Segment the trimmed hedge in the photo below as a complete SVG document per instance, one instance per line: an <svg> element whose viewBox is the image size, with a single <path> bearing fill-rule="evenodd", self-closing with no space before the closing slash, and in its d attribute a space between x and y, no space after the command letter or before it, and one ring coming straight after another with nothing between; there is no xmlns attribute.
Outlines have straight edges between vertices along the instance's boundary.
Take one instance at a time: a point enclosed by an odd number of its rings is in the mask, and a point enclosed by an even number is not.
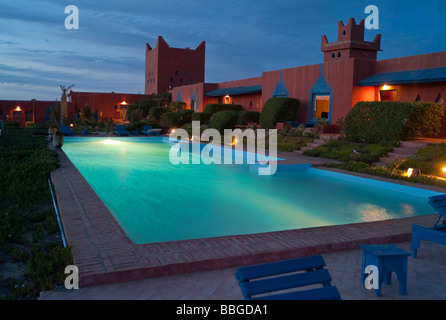
<svg viewBox="0 0 446 320"><path fill-rule="evenodd" d="M217 112L224 111L242 111L243 109L244 108L240 105L232 104L207 104L205 107L204 112L213 114Z"/></svg>
<svg viewBox="0 0 446 320"><path fill-rule="evenodd" d="M149 116L150 120L152 120L160 122L161 120L161 116L165 113L170 112L168 111L170 110L165 107L152 107L151 109L150 107Z"/></svg>
<svg viewBox="0 0 446 320"><path fill-rule="evenodd" d="M351 110L345 119L345 130L346 138L351 141L358 142L376 143L381 142L391 142L414 139L418 136L435 136L440 133L441 121L445 109L442 105L431 102L358 102Z"/></svg>
<svg viewBox="0 0 446 320"><path fill-rule="evenodd" d="M191 116L194 112L193 110L181 110L183 111L175 112L171 112L163 113L161 117L160 124L161 126L166 127L173 128L177 128L183 125L192 121Z"/></svg>
<svg viewBox="0 0 446 320"><path fill-rule="evenodd" d="M233 129L235 125L237 125L239 117L240 112L238 111L219 111L214 114L211 119L208 127L216 129L222 134L224 133L224 129Z"/></svg>
<svg viewBox="0 0 446 320"><path fill-rule="evenodd" d="M209 124L210 118L211 120L212 115L211 113L199 112L194 112L191 117L192 121L200 121L201 126L202 125L206 125Z"/></svg>
<svg viewBox="0 0 446 320"><path fill-rule="evenodd" d="M294 121L296 118L299 105L299 100L292 98L281 98L275 97L269 99L265 104L260 115L259 122L262 128L267 129L275 129L277 122L286 121Z"/></svg>
<svg viewBox="0 0 446 320"><path fill-rule="evenodd" d="M259 123L260 113L256 111L242 111L240 112L239 113L238 124L241 125L246 125L250 123Z"/></svg>

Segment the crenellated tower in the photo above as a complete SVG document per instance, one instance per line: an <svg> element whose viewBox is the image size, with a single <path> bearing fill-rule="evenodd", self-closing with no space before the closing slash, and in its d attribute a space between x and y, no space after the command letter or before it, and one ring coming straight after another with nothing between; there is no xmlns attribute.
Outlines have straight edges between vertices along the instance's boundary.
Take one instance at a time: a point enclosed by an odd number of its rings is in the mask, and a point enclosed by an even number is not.
<svg viewBox="0 0 446 320"><path fill-rule="evenodd" d="M350 18L346 26L342 21L338 21L338 32L337 41L329 43L326 36L322 36L321 45L321 51L324 52L324 63L341 59L355 58L376 61L377 57L377 52L380 51L381 35L377 34L372 42L368 41L364 41L364 20L361 20L358 25L354 18Z"/></svg>
<svg viewBox="0 0 446 320"><path fill-rule="evenodd" d="M146 47L145 91L145 94L155 94L165 92L175 87L197 83L204 82L205 78L205 44L204 40L196 49L187 48L183 49L170 47L163 37L159 36L155 48L152 48L147 42Z"/></svg>

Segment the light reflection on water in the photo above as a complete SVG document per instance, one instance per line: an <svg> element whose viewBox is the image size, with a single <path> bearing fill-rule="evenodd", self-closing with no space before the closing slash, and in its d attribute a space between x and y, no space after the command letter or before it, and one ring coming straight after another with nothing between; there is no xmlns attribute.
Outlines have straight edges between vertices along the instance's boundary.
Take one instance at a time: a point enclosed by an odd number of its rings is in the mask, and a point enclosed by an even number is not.
<svg viewBox="0 0 446 320"><path fill-rule="evenodd" d="M168 157L170 144L156 138L130 138L110 139L110 143L98 138L66 138L63 149L134 242L143 243L265 232L359 222L366 222L435 213L428 204L426 194L419 196L417 189L411 188L409 193L399 190L386 189L382 183L352 178L344 179L345 175L332 173L328 174L316 169L285 172L281 171L272 176L260 176L245 165L172 165Z"/></svg>

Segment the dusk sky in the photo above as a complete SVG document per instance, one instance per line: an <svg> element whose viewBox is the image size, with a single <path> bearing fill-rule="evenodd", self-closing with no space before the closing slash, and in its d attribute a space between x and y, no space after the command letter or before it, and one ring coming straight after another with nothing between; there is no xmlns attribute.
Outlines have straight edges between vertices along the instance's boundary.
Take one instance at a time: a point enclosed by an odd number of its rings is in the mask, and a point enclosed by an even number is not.
<svg viewBox="0 0 446 320"><path fill-rule="evenodd" d="M313 0L309 1L289 0L147 0L143 1L127 0L109 1L13 0L0 0L0 100L60 100L60 85L75 85L73 91L144 93L145 43L155 47L157 37L161 35L171 47L195 49L202 41L206 41L206 82L220 82L261 76L263 71L268 71L320 63L324 57L320 50L321 35L326 35L329 42L336 41L338 20L346 23L351 16L358 22L368 16L364 11L367 5L375 5L379 10L379 29L365 31L365 40L372 41L377 33L382 34L381 47L383 51L378 53L378 60L446 50L446 31L445 20L446 4L445 0L411 1L395 0L351 1ZM79 29L66 30L64 22L68 15L64 11L67 5L76 5L79 10Z"/></svg>

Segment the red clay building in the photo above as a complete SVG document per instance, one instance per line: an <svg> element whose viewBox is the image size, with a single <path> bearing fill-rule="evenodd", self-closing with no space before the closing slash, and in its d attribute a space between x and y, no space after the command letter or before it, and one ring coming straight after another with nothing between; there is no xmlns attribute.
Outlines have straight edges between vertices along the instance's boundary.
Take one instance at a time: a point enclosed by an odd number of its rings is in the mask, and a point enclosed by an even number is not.
<svg viewBox="0 0 446 320"><path fill-rule="evenodd" d="M68 117L70 119L74 118L74 113L79 113L86 104L97 111L97 120L99 121L103 119L110 118L116 121L124 121L128 120L126 115L128 106L136 102L138 102L151 96L147 95L139 94L117 93L113 92L109 93L85 92L77 92L71 91L68 96L69 100L72 104L71 113Z"/></svg>
<svg viewBox="0 0 446 320"><path fill-rule="evenodd" d="M246 110L261 111L263 104L273 96L289 96L300 100L300 107L296 121L304 123L314 123L317 118L326 118L332 123L336 123L339 118L346 116L352 107L359 101L377 101L384 100L407 101L433 101L443 104L446 96L446 51L378 61L377 54L380 49L381 35L377 35L373 41L364 41L364 20L358 23L351 17L345 26L341 20L338 24L338 32L337 41L329 42L326 36L322 36L321 50L324 54L323 62L318 64L265 72L261 77L214 84L199 83L172 88L172 98L185 102L189 108L202 112L206 103L215 102L242 104Z"/></svg>
<svg viewBox="0 0 446 320"><path fill-rule="evenodd" d="M54 106L55 102L53 101L39 101L34 99L32 100L0 100L0 119L3 119L4 121L19 122L23 128L27 123L43 123L49 120L51 110ZM69 111L73 109L71 103L68 103L68 107Z"/></svg>
<svg viewBox="0 0 446 320"><path fill-rule="evenodd" d="M98 121L103 119L110 118L116 122L125 121L127 120L126 114L128 106L151 96L139 94L118 93L78 92L71 91L68 95L67 111L68 114L67 121L75 120L84 106L87 105L96 110L96 117ZM34 99L29 101L17 100L0 100L0 119L7 121L19 122L23 128L27 122L32 123L43 123L49 120L51 111L56 102L54 101L38 101Z"/></svg>
<svg viewBox="0 0 446 320"><path fill-rule="evenodd" d="M159 35L155 48L152 48L147 42L146 47L145 87L145 93L148 95L162 93L170 90L175 87L197 83L203 83L205 79L205 42L202 42L195 50L188 48L183 49L170 47L163 38Z"/></svg>
<svg viewBox="0 0 446 320"><path fill-rule="evenodd" d="M324 35L321 40L321 50L324 54L323 63L265 72L259 77L219 83L205 83L205 41L195 49L171 48L162 37L158 37L155 49L146 43L145 95L116 93L106 93L70 92L68 106L68 118L73 119L78 112L86 104L98 111L96 119L112 118L118 121L126 121L126 110L128 105L158 93L171 91L173 100L186 102L187 108L201 112L208 103L217 103L240 104L247 110L260 111L267 100L274 96L294 97L301 101L296 121L304 123L313 123L319 118L326 118L331 123L336 123L339 118L346 116L352 107L359 101L377 101L384 100L407 101L433 101L444 105L446 94L446 51L377 61L377 55L380 50L381 35L377 35L373 41L364 41L364 21L357 22L351 17L347 24L339 21L337 40L331 43ZM24 126L26 121L41 122L48 120L49 111L54 101L0 101L0 118L18 121ZM442 129L446 129L446 122Z"/></svg>

